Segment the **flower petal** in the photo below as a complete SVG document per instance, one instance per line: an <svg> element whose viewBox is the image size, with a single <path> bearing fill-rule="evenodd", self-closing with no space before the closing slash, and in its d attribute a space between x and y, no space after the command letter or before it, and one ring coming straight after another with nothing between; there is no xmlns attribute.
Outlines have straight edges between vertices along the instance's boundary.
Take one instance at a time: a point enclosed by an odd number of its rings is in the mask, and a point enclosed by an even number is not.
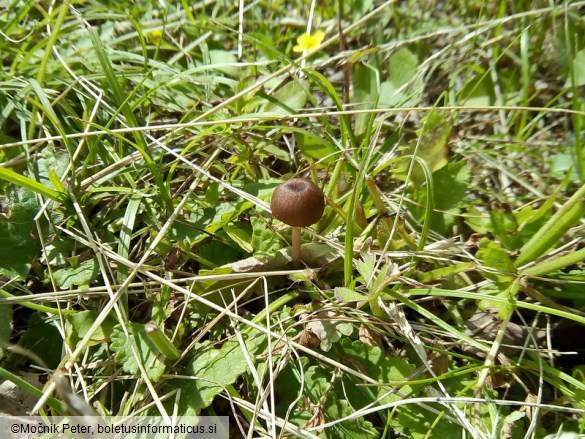
<svg viewBox="0 0 585 439"><path fill-rule="evenodd" d="M310 35L305 33L298 37L297 40L298 45L305 49L310 46L311 42L311 37Z"/></svg>
<svg viewBox="0 0 585 439"><path fill-rule="evenodd" d="M313 39L315 40L316 44L316 46L319 46L321 44L325 37L325 33L321 30L317 30L313 35Z"/></svg>

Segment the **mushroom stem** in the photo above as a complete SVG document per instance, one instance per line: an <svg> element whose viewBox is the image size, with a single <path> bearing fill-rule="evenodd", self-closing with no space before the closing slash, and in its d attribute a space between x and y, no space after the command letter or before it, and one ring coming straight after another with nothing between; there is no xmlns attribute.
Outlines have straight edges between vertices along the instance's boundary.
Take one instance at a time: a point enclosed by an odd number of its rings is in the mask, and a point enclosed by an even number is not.
<svg viewBox="0 0 585 439"><path fill-rule="evenodd" d="M300 268L301 264L301 228L292 226L292 259L294 268Z"/></svg>

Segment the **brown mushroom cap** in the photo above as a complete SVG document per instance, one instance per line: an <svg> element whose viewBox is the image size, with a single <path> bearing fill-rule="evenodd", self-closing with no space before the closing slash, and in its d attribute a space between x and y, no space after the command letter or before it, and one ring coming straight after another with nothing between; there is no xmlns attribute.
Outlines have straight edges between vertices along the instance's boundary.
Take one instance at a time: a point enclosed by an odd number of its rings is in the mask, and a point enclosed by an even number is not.
<svg viewBox="0 0 585 439"><path fill-rule="evenodd" d="M273 216L286 224L296 227L305 227L314 224L320 220L323 214L325 205L324 195L321 189L315 185L312 181L301 178L294 178L275 188L273 193L271 203L271 209Z"/></svg>

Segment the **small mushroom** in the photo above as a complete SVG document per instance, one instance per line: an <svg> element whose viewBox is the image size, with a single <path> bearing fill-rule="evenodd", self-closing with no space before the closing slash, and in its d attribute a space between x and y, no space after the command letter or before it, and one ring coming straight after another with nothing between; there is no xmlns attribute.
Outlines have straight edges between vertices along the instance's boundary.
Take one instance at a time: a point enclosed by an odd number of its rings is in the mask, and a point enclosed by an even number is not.
<svg viewBox="0 0 585 439"><path fill-rule="evenodd" d="M323 191L311 181L303 178L294 178L279 186L274 190L271 201L271 209L273 216L288 225L292 226L292 255L293 265L296 269L300 266L301 256L301 227L306 227L318 222L323 214L325 203Z"/></svg>

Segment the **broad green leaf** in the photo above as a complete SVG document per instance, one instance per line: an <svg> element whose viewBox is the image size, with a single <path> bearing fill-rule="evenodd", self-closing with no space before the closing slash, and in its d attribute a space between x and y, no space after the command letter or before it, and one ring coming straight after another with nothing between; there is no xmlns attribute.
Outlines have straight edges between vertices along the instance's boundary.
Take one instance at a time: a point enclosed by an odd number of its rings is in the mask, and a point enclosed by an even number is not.
<svg viewBox="0 0 585 439"><path fill-rule="evenodd" d="M512 250L516 250L522 245L521 238L517 233L518 229L518 222L510 207L505 204L499 205L496 203L492 203L490 214L493 232L498 241L507 249Z"/></svg>
<svg viewBox="0 0 585 439"><path fill-rule="evenodd" d="M395 87L398 87L409 83L417 73L418 61L417 57L409 49L404 48L395 52L390 58L389 62L390 80Z"/></svg>
<svg viewBox="0 0 585 439"><path fill-rule="evenodd" d="M361 366L360 370L364 370L367 375L381 383L391 383L395 385L398 383L406 382L407 378L415 371L416 365L410 363L404 358L388 355L384 350L379 347L374 347L356 340L344 339L336 346L343 358L351 359ZM402 388L407 394L411 389L408 385ZM380 394L383 394L386 390L380 389Z"/></svg>
<svg viewBox="0 0 585 439"><path fill-rule="evenodd" d="M71 326L71 330L69 333L67 340L71 347L75 347L79 340L83 339L100 313L94 310L87 310L78 312L66 316L66 320ZM109 316L108 316L93 334L88 345L91 346L103 343L109 341L113 328L117 323L115 319Z"/></svg>
<svg viewBox="0 0 585 439"><path fill-rule="evenodd" d="M420 123L421 128L417 132L419 138L412 143L406 150L406 155L414 153L427 164L431 172L435 172L447 165L449 154L448 143L453 127L453 122L452 118L436 111L432 109ZM410 166L411 158L405 157L399 164L394 172L395 177L405 180L408 174L408 170ZM410 176L412 181L417 185L425 181L424 172L420 165L415 165Z"/></svg>
<svg viewBox="0 0 585 439"><path fill-rule="evenodd" d="M371 422L363 418L355 420L350 420L335 426L326 433L325 437L338 439L369 439L378 438L379 434ZM340 398L334 398L332 394L326 406L326 419L331 420L340 419L352 415L355 411L354 407L346 399Z"/></svg>
<svg viewBox="0 0 585 439"><path fill-rule="evenodd" d="M383 81L380 85L380 93L378 103L378 108L390 108L398 106L411 106L416 104L420 98L423 87L422 78L417 77L418 60L416 56L407 49L401 49L392 55L389 62L389 69L390 75L389 80Z"/></svg>
<svg viewBox="0 0 585 439"><path fill-rule="evenodd" d="M510 283L506 284L502 283L497 283L493 284L489 284L479 288L478 292L483 295L493 297L498 300L492 300L488 298L483 298L477 301L479 310L498 310L499 317L503 319L510 313L514 311L515 306L512 299L513 287L516 283Z"/></svg>
<svg viewBox="0 0 585 439"><path fill-rule="evenodd" d="M387 383L391 386L396 386L406 382L414 372L417 366L411 363L407 359L391 355L379 347L373 347L358 341L351 341L345 338L336 346L339 356L358 366L358 370L382 384ZM404 405L397 408L395 413L390 417L388 421L392 427L407 437L413 437L422 438L437 417L431 413L415 405ZM372 387L371 400L365 399L369 395L362 390L346 384L347 394L354 397L350 400L354 407L368 404L380 398L379 403L388 403L403 399L398 394L387 395L387 389ZM460 432L460 428L448 422L442 422L433 430L440 434ZM407 385L399 387L402 395L417 396L416 389L412 386ZM359 400L359 405L355 402Z"/></svg>
<svg viewBox="0 0 585 439"><path fill-rule="evenodd" d="M308 266L317 267L322 267L327 265L340 258L339 252L334 248L327 244L315 242L309 242L301 245L303 259Z"/></svg>
<svg viewBox="0 0 585 439"><path fill-rule="evenodd" d="M491 220L488 214L474 206L467 209L465 217L465 222L475 233L485 234L489 231L491 231Z"/></svg>
<svg viewBox="0 0 585 439"><path fill-rule="evenodd" d="M24 349L28 349L35 357L32 358L33 363L37 364L37 357L41 362L40 366L54 369L60 364L63 341L60 333L54 321L35 311L28 320L25 332L21 340L20 344Z"/></svg>
<svg viewBox="0 0 585 439"><path fill-rule="evenodd" d="M357 268L364 282L364 283L368 283L372 280L375 263L375 256L372 254L363 254L362 259L357 262Z"/></svg>
<svg viewBox="0 0 585 439"><path fill-rule="evenodd" d="M211 63L211 67L226 74L226 75L234 77L238 77L242 69L236 65L238 61L235 55L230 52L223 50L209 50L209 55Z"/></svg>
<svg viewBox="0 0 585 439"><path fill-rule="evenodd" d="M381 292L382 289L387 285L388 279L388 273L393 266L391 263L386 263L380 266L380 270L376 273L375 280L370 284L369 291L370 294L376 295Z"/></svg>
<svg viewBox="0 0 585 439"><path fill-rule="evenodd" d="M482 271L485 277L496 281L506 283L512 281L514 278L514 274L516 271L511 259L505 249L495 242L486 238L482 238L479 245L480 248L476 255L486 269Z"/></svg>
<svg viewBox="0 0 585 439"><path fill-rule="evenodd" d="M253 231L251 241L251 245L256 255L269 255L275 253L281 248L280 239L276 233L266 226L266 221L256 216L251 218Z"/></svg>
<svg viewBox="0 0 585 439"><path fill-rule="evenodd" d="M240 223L229 223L231 224L224 225L223 229L231 239L247 253L251 253L255 250L251 244L252 237L246 229L250 227L246 224Z"/></svg>
<svg viewBox="0 0 585 439"><path fill-rule="evenodd" d="M519 233L523 235L527 238L532 237L544 224L550 217L553 204L557 197L552 197L541 206L537 209L530 205L526 205L515 213L520 229Z"/></svg>
<svg viewBox="0 0 585 439"><path fill-rule="evenodd" d="M301 152L308 158L315 160L323 161L324 164L332 163L338 155L339 151L332 144L321 137L308 132L295 131L295 137L296 143Z"/></svg>
<svg viewBox="0 0 585 439"><path fill-rule="evenodd" d="M374 2L373 0L353 0L350 2L351 8L352 13L361 14L358 16L362 16L364 15L371 10L372 6Z"/></svg>
<svg viewBox="0 0 585 439"><path fill-rule="evenodd" d="M54 189L60 192L66 192L60 177L64 175L67 169L67 166L70 160L70 156L64 151L49 146L42 149L37 159L31 163L32 171L32 175L30 177L42 184L52 189Z"/></svg>
<svg viewBox="0 0 585 439"><path fill-rule="evenodd" d="M461 88L458 94L459 102L460 105L475 106L488 106L492 105L495 99L494 92L494 85L488 72L477 65L474 64L467 68L472 72L462 71L461 75L471 76L471 79L467 80Z"/></svg>
<svg viewBox="0 0 585 439"><path fill-rule="evenodd" d="M427 162L432 172L439 170L448 163L448 143L453 126L453 119L449 116L443 114L436 111L430 111L421 122L421 129L417 131L421 137L417 152L417 155Z"/></svg>
<svg viewBox="0 0 585 439"><path fill-rule="evenodd" d="M408 405L406 406L401 406L395 418L392 422L392 426L399 432L406 437L415 439L436 438L456 438L465 437L462 427L459 425L445 420L444 415L440 419L438 414L431 413L427 410L421 409L414 405ZM450 414L452 410L443 406L435 405L434 408L445 414Z"/></svg>
<svg viewBox="0 0 585 439"><path fill-rule="evenodd" d="M208 343L199 344L196 348L194 353L181 372L182 378L172 379L167 382L170 389L181 389L181 396L178 405L179 412L184 416L196 416L200 410L209 406L217 394L223 391L225 387L234 383L238 377L245 373L248 369L242 348L237 339L232 339L224 344L220 349L215 349ZM265 335L256 334L245 336L245 347L254 362L256 355L265 347Z"/></svg>
<svg viewBox="0 0 585 439"><path fill-rule="evenodd" d="M219 205L212 207L201 209L199 209L191 215L188 220L190 226L202 229L210 233L214 233L237 217L239 213L238 206L233 203L220 203Z"/></svg>
<svg viewBox="0 0 585 439"><path fill-rule="evenodd" d="M359 293L351 289L343 287L337 287L335 290L335 299L338 301L346 301L353 302L366 300L368 297L363 294Z"/></svg>
<svg viewBox="0 0 585 439"><path fill-rule="evenodd" d="M555 178L561 180L566 176L567 172L571 171L571 174L569 178L571 181L575 182L579 180L576 161L576 156L571 154L563 153L552 154L548 159L549 167L550 171L550 175Z"/></svg>
<svg viewBox="0 0 585 439"><path fill-rule="evenodd" d="M356 110L366 110L376 108L380 92L379 73L376 69L364 63L359 62L354 64L353 81L353 91L352 102ZM367 113L356 115L354 131L356 136L363 135L366 131L371 115Z"/></svg>
<svg viewBox="0 0 585 439"><path fill-rule="evenodd" d="M198 256L208 261L212 261L216 265L223 265L231 263L237 260L241 257L241 250L231 243L230 240L225 232L222 231L215 236L219 239L215 239L199 246L196 249Z"/></svg>
<svg viewBox="0 0 585 439"><path fill-rule="evenodd" d="M114 327L111 337L112 342L110 346L111 350L115 353L114 357L117 364L121 365L125 372L133 374L141 374L139 364L143 365L149 377L153 382L157 382L165 371L165 364L154 343L147 335L143 324L134 323L125 324L128 332L127 338L119 324Z"/></svg>
<svg viewBox="0 0 585 439"><path fill-rule="evenodd" d="M208 186L205 193L205 200L208 204L212 205L216 205L219 203L220 193L220 187L219 183L213 182L211 182Z"/></svg>
<svg viewBox="0 0 585 439"><path fill-rule="evenodd" d="M399 50L392 55L389 62L389 78L380 78L380 71L374 67L360 62L355 62L353 81L354 93L352 99L356 109L393 108L399 106L413 106L419 101L423 86L422 79L417 76L418 61L416 55L405 48ZM355 130L357 136L365 133L370 116L368 113L356 115L355 120Z"/></svg>
<svg viewBox="0 0 585 439"><path fill-rule="evenodd" d="M359 109L373 108L379 93L379 72L374 68L367 64L359 62L354 65L353 84L353 92L352 101L356 104L363 104L356 107Z"/></svg>
<svg viewBox="0 0 585 439"><path fill-rule="evenodd" d="M434 209L431 213L431 229L436 232L443 234L447 234L456 221L456 216L460 211L459 207L465 202L470 179L470 170L465 161L460 161L451 163L436 172L433 176L433 191ZM426 206L427 192L426 188L421 188L415 192L415 199L421 207L412 207L419 218L423 217L428 214L422 206Z"/></svg>
<svg viewBox="0 0 585 439"><path fill-rule="evenodd" d="M436 209L445 210L449 210L459 206L465 201L470 179L470 169L465 161L457 161L449 164L445 167L436 172L433 176L434 182L434 205Z"/></svg>
<svg viewBox="0 0 585 439"><path fill-rule="evenodd" d="M99 273L99 267L97 261L94 259L93 259L82 262L79 266L75 267L65 268L55 271L53 275L55 282L60 288L65 289L71 288L74 286L88 286L92 281L96 279Z"/></svg>
<svg viewBox="0 0 585 439"><path fill-rule="evenodd" d="M291 81L282 87L271 97L272 101L265 104L262 111L274 114L286 115L291 114L295 114L305 106L307 99L307 92L301 82L297 81Z"/></svg>
<svg viewBox="0 0 585 439"><path fill-rule="evenodd" d="M10 278L16 277L22 279L27 277L33 260L37 254L39 246L34 218L40 207L35 194L21 187L9 185L6 188L6 197L0 200L5 205L0 214L0 273Z"/></svg>

